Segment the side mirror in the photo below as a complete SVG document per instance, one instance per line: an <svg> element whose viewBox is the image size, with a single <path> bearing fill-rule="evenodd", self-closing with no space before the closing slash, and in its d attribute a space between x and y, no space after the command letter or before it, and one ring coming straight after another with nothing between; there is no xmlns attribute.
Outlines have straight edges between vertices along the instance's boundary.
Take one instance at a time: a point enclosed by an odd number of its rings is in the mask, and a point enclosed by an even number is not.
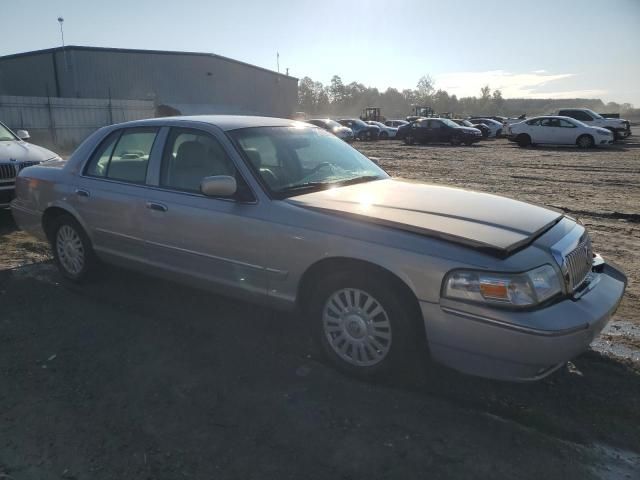
<svg viewBox="0 0 640 480"><path fill-rule="evenodd" d="M237 184L235 178L231 176L209 176L202 179L200 186L200 190L204 195L214 197L229 197L234 195L237 190Z"/></svg>
<svg viewBox="0 0 640 480"><path fill-rule="evenodd" d="M30 135L28 131L24 130L18 130L17 129L16 134L20 139L25 140L29 139L30 137Z"/></svg>

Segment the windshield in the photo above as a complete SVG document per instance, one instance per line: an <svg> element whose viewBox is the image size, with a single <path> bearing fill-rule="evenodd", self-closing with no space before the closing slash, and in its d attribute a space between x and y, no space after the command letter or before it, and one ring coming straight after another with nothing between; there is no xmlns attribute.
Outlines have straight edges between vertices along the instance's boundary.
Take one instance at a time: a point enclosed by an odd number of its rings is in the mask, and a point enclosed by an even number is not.
<svg viewBox="0 0 640 480"><path fill-rule="evenodd" d="M332 186L388 178L387 174L366 157L343 141L323 130L313 128L287 127L260 127L236 130L230 133L264 183L271 192L282 198Z"/></svg>
<svg viewBox="0 0 640 480"><path fill-rule="evenodd" d="M440 119L444 124L450 127L455 127L456 129L459 125L457 124L453 121L449 119Z"/></svg>
<svg viewBox="0 0 640 480"><path fill-rule="evenodd" d="M324 120L324 121L327 126L331 128L342 128L343 126L337 122L333 120L329 119Z"/></svg>
<svg viewBox="0 0 640 480"><path fill-rule="evenodd" d="M594 117L600 119L605 119L601 115L591 110L587 109L584 111L586 111Z"/></svg>
<svg viewBox="0 0 640 480"><path fill-rule="evenodd" d="M0 141L13 141L17 140L17 139L11 131L1 123L0 124Z"/></svg>
<svg viewBox="0 0 640 480"><path fill-rule="evenodd" d="M471 127L475 126L470 121L466 120L462 120L461 123L461 124L465 126Z"/></svg>

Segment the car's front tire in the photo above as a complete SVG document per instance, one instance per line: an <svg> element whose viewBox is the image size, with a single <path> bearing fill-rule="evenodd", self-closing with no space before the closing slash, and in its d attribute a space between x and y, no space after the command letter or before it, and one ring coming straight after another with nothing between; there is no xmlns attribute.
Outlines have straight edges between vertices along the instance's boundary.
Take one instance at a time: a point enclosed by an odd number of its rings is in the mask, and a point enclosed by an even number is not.
<svg viewBox="0 0 640 480"><path fill-rule="evenodd" d="M595 142L592 136L587 134L583 134L585 135L581 135L577 140L576 143L578 147L584 149L588 149L593 147Z"/></svg>
<svg viewBox="0 0 640 480"><path fill-rule="evenodd" d="M50 233L50 239L55 261L62 275L66 278L74 282L79 282L87 278L95 265L95 255L90 240L81 225L70 215L59 215L52 223Z"/></svg>
<svg viewBox="0 0 640 480"><path fill-rule="evenodd" d="M415 143L415 139L412 135L408 134L404 136L404 140L405 144L409 145L413 145Z"/></svg>
<svg viewBox="0 0 640 480"><path fill-rule="evenodd" d="M388 133L386 132L381 132L379 136L380 141L381 140L385 140L388 139Z"/></svg>
<svg viewBox="0 0 640 480"><path fill-rule="evenodd" d="M339 370L359 377L366 378L389 372L415 359L416 348L415 315L401 292L390 282L384 278L358 273L335 273L321 280L314 290L310 305L310 313L313 323L313 334L326 358Z"/></svg>

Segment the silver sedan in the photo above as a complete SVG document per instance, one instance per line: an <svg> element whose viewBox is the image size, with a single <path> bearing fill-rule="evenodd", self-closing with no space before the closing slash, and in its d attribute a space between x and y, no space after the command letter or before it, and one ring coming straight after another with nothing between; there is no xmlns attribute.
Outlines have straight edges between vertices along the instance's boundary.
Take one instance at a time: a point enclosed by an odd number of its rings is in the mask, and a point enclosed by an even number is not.
<svg viewBox="0 0 640 480"><path fill-rule="evenodd" d="M16 180L17 198L11 203L15 219L22 228L50 241L61 273L70 280L81 281L90 275L99 259L277 308L298 312L299 320L307 323L328 359L339 368L361 376L369 376L406 365L428 351L432 359L466 373L507 380L540 379L586 349L615 311L626 287L626 276L592 252L590 237L581 224L557 211L493 195L453 188L391 179L384 171L352 147L320 128L284 119L230 116L203 116L144 120L106 127L89 137L66 162L52 162L24 169Z"/></svg>

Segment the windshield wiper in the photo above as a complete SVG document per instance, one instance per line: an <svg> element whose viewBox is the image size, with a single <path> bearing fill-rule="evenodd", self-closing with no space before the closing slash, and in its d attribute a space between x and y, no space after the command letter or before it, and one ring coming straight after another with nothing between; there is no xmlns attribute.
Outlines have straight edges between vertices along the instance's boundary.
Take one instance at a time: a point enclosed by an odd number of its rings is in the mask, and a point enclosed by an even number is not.
<svg viewBox="0 0 640 480"><path fill-rule="evenodd" d="M381 177L377 175L364 175L362 176L349 178L342 181L336 182L337 183L341 185L350 185L354 184L367 182L369 181L381 179Z"/></svg>
<svg viewBox="0 0 640 480"><path fill-rule="evenodd" d="M320 182L314 181L316 182L306 182L289 186L284 187L278 190L278 192L284 192L295 191L297 190L311 188L328 186L333 184L337 182Z"/></svg>

